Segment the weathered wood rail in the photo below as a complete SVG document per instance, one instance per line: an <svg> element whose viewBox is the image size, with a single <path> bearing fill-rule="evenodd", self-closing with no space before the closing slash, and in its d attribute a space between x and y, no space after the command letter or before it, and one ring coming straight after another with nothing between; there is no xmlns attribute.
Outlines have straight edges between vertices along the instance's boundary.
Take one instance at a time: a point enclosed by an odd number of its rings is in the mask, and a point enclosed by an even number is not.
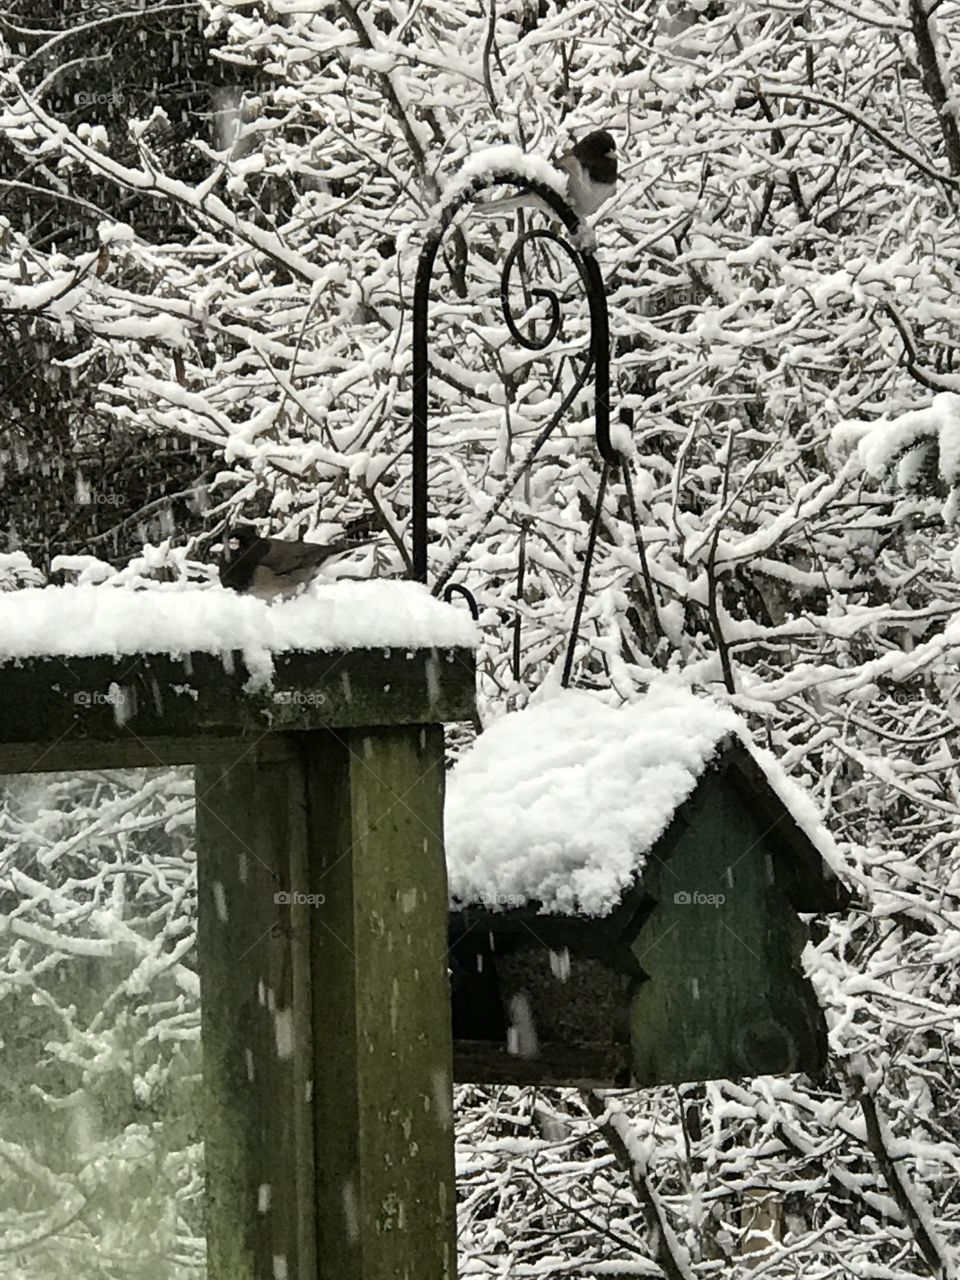
<svg viewBox="0 0 960 1280"><path fill-rule="evenodd" d="M272 686L251 694L240 654L227 663L208 654L34 659L0 665L0 774L189 763L196 766L199 933L208 1210L208 1260L210 1280L456 1280L455 1199L452 1122L452 1046L447 970L448 907L442 836L444 780L442 723L474 715L474 659L470 649L403 649L277 654Z"/></svg>

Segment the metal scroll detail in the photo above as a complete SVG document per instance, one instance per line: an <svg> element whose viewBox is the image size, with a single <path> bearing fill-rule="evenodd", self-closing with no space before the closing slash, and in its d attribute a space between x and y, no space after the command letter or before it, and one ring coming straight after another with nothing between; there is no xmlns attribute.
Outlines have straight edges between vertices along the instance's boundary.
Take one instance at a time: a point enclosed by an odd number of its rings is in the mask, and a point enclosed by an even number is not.
<svg viewBox="0 0 960 1280"><path fill-rule="evenodd" d="M503 169L479 176L441 207L420 254L413 297L412 569L415 580L427 583L427 485L429 377L428 322L430 288L435 261L444 236L458 212L487 187L509 185L534 196L551 210L566 228L567 238L545 228L536 228L519 235L504 260L501 270L500 298L505 322L514 341L530 351L545 351L563 334L563 303L555 288L531 287L526 292L531 299L543 299L548 305L548 330L545 338L524 333L517 324L509 302L511 275L522 259L524 248L537 241L548 241L573 263L583 286L590 312L590 342L582 365L549 422L541 429L525 457L512 467L485 517L484 526L497 513L534 457L593 374L595 389L596 443L606 466L615 466L620 460L610 441L610 378L608 314L602 276L592 251L582 242L581 223L573 209L551 187ZM457 548L432 589L439 595L464 559L483 527Z"/></svg>

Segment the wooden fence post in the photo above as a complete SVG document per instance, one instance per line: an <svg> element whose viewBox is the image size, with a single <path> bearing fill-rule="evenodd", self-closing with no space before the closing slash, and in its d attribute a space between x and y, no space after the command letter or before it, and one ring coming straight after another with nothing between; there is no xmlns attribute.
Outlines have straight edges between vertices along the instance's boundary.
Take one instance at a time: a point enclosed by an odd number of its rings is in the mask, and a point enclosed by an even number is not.
<svg viewBox="0 0 960 1280"><path fill-rule="evenodd" d="M448 907L442 837L443 728L415 725L291 734L292 758L264 764L208 767L197 771L200 944L208 1180L209 1275L217 1280L456 1280L455 1197L452 1114L452 1042L447 971Z"/></svg>
<svg viewBox="0 0 960 1280"><path fill-rule="evenodd" d="M409 726L310 736L307 757L309 891L325 901L315 909L311 930L315 1067L314 1086L318 1188L320 1276L328 1280L456 1280L456 1258L452 1099L452 1035L447 974L448 903L442 837L444 778L442 727Z"/></svg>
<svg viewBox="0 0 960 1280"><path fill-rule="evenodd" d="M317 1274L313 1128L310 1083L312 1076L308 907L292 898L304 890L306 853L303 768L295 749L288 760L215 766L196 769L199 901L198 935L201 984L208 1258L209 1280L314 1280Z"/></svg>

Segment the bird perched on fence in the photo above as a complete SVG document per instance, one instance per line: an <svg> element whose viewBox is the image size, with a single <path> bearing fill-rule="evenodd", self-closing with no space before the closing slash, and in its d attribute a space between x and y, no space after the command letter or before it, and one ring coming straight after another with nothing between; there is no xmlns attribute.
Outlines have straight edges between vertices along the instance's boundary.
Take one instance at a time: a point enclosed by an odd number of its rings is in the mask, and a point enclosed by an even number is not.
<svg viewBox="0 0 960 1280"><path fill-rule="evenodd" d="M225 534L219 565L219 576L222 586L269 601L290 596L317 577L332 560L372 543L374 538L359 539L349 536L327 543L312 543L260 536L251 527L240 527Z"/></svg>
<svg viewBox="0 0 960 1280"><path fill-rule="evenodd" d="M587 134L557 159L556 165L567 177L566 199L580 219L591 216L615 192L618 175L618 166L615 140L607 130L596 130ZM534 193L528 193L521 196L496 200L477 206L474 211L482 216L493 216L524 206L535 207L554 217L554 211Z"/></svg>

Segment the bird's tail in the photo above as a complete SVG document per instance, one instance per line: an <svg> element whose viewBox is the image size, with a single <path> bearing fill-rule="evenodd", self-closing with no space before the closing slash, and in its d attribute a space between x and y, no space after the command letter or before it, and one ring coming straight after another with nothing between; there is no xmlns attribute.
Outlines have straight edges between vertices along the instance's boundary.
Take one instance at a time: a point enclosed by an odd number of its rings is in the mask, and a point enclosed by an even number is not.
<svg viewBox="0 0 960 1280"><path fill-rule="evenodd" d="M527 193L521 196L500 198L476 204L471 208L469 216L471 220L478 218L486 220L503 217L522 208L533 210L542 213L551 218L557 218L555 211L534 193Z"/></svg>

